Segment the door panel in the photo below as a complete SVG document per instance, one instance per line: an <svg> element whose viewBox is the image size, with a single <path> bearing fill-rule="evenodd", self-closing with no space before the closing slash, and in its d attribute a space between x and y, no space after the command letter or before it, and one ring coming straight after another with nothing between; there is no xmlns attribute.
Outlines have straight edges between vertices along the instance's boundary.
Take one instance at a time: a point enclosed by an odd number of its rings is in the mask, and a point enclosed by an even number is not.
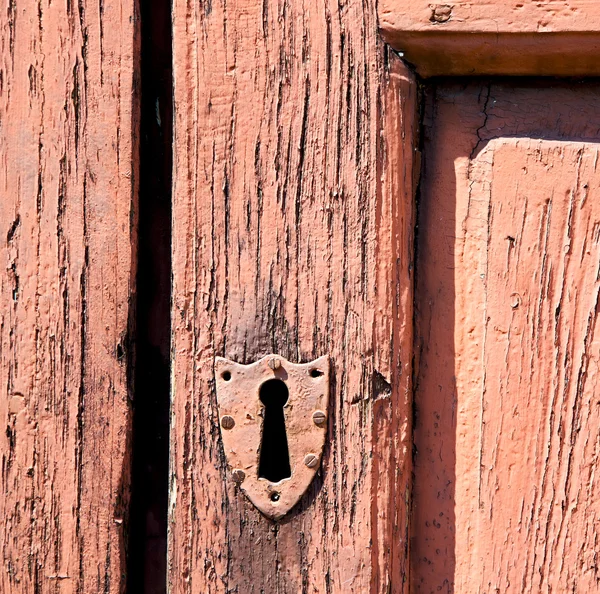
<svg viewBox="0 0 600 594"><path fill-rule="evenodd" d="M419 218L416 301L417 388L415 398L415 472L411 575L413 592L594 592L600 578L596 564L600 499L596 469L600 447L600 400L596 391L600 360L600 330L596 328L600 282L600 173L598 169L600 88L597 84L507 83L434 83L427 93L425 123L425 155Z"/></svg>

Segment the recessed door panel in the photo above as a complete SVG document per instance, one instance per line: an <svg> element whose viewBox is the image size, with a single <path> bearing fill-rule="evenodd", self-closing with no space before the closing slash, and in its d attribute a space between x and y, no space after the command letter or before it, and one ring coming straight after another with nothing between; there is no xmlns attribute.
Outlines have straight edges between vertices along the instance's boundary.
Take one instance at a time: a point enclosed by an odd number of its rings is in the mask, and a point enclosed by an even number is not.
<svg viewBox="0 0 600 594"><path fill-rule="evenodd" d="M596 558L599 537L600 495L598 457L600 450L600 394L598 390L600 355L600 330L597 326L600 284L600 109L600 87L596 84L505 82L444 83L430 86L426 100L424 165L420 203L417 255L416 315L417 386L415 400L415 473L411 579L413 592L593 592L600 578Z"/></svg>

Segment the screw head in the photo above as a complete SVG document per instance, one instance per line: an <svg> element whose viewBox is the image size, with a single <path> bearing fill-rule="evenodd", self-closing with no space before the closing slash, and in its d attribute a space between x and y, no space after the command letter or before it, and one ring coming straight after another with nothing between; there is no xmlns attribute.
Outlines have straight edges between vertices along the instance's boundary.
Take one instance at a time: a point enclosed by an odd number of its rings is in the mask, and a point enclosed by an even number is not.
<svg viewBox="0 0 600 594"><path fill-rule="evenodd" d="M312 417L313 421L317 426L322 427L326 424L327 417L326 416L325 412L324 412L320 410L316 410L313 414Z"/></svg>
<svg viewBox="0 0 600 594"><path fill-rule="evenodd" d="M238 484L242 483L245 479L246 475L244 471L240 469L234 469L232 473L232 477L234 481Z"/></svg>
<svg viewBox="0 0 600 594"><path fill-rule="evenodd" d="M319 461L318 457L314 454L310 453L305 456L304 461L305 465L309 468L314 468L318 465Z"/></svg>
<svg viewBox="0 0 600 594"><path fill-rule="evenodd" d="M224 415L221 419L221 424L222 428L228 430L233 428L235 424L235 421L232 416L228 415Z"/></svg>
<svg viewBox="0 0 600 594"><path fill-rule="evenodd" d="M271 358L268 363L268 366L274 371L278 370L281 366L281 362L279 359L275 358Z"/></svg>

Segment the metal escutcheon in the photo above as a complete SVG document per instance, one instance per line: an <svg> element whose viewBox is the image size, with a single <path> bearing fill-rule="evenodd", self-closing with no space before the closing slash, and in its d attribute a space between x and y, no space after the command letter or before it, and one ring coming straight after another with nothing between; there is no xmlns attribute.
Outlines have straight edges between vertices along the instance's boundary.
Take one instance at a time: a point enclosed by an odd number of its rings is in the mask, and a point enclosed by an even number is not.
<svg viewBox="0 0 600 594"><path fill-rule="evenodd" d="M220 429L230 478L265 516L275 520L280 519L290 511L303 496L320 466L328 427L329 375L330 369L328 357L323 356L309 363L291 363L281 356L271 354L248 366L217 356L214 364ZM265 404L264 392L267 388L281 390L286 396L281 419L285 424L285 437L289 457L282 454L286 447L275 447L275 436L264 434L276 427L277 439L283 439L280 428L274 426L273 418L267 422L266 416L274 417ZM270 454L278 456L287 465L281 476L264 471L265 460ZM279 480L270 480L270 476L277 476Z"/></svg>

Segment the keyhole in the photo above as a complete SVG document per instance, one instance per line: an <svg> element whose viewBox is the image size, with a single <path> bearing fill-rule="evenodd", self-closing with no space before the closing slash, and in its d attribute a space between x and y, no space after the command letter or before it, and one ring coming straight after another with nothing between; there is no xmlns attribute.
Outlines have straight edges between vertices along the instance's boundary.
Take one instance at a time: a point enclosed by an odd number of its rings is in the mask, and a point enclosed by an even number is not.
<svg viewBox="0 0 600 594"><path fill-rule="evenodd" d="M264 478L274 483L291 477L291 472L284 414L283 408L289 398L289 392L285 383L278 379L271 379L261 385L259 395L261 402L265 405L262 437L259 464L259 478Z"/></svg>

